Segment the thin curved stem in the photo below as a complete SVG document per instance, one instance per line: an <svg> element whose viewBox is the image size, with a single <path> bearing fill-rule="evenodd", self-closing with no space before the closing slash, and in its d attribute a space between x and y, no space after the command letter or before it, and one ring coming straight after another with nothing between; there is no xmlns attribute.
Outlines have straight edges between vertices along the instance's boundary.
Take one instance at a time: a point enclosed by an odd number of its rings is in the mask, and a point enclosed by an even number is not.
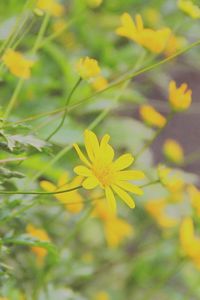
<svg viewBox="0 0 200 300"><path fill-rule="evenodd" d="M32 191L4 191L0 190L0 195L18 195L16 194L23 195L49 195L60 194L69 192L82 188L82 186L76 186L76 187L68 189L58 191L48 192Z"/></svg>
<svg viewBox="0 0 200 300"><path fill-rule="evenodd" d="M62 118L59 124L53 132L47 137L46 141L49 141L60 129L63 125L68 112L68 109L67 109L70 102L72 96L75 91L78 87L82 80L80 77L77 82L75 84L68 96L65 103L65 110Z"/></svg>

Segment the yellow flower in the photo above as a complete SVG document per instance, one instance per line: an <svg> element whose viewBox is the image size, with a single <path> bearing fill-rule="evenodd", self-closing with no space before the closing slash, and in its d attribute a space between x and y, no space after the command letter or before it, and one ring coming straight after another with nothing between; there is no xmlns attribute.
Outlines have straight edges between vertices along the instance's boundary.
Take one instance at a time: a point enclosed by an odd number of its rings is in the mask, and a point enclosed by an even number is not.
<svg viewBox="0 0 200 300"><path fill-rule="evenodd" d="M188 0L179 0L178 2L178 6L181 10L192 18L195 19L199 19L200 17L200 7L194 4L192 1Z"/></svg>
<svg viewBox="0 0 200 300"><path fill-rule="evenodd" d="M91 78L95 77L100 74L101 71L99 66L97 60L93 59L94 58L85 57L80 59L77 64L77 70L81 78L87 80Z"/></svg>
<svg viewBox="0 0 200 300"><path fill-rule="evenodd" d="M38 9L48 13L56 17L62 16L64 12L64 6L60 4L56 2L58 1L52 0L38 0L36 4L36 9Z"/></svg>
<svg viewBox="0 0 200 300"><path fill-rule="evenodd" d="M187 109L188 109L191 104L192 100L192 90L186 88L188 87L186 83L180 84L182 85L178 88L176 85L175 81L170 81L169 88L169 102L171 106L174 111L183 111Z"/></svg>
<svg viewBox="0 0 200 300"><path fill-rule="evenodd" d="M103 90L107 87L108 83L106 79L102 76L99 76L95 78L92 82L92 87L95 89L93 90L99 91Z"/></svg>
<svg viewBox="0 0 200 300"><path fill-rule="evenodd" d="M169 228L173 227L177 225L177 220L167 215L166 209L167 207L167 201L164 199L159 199L157 200L150 200L145 204L145 208L149 214L153 217L159 226L165 228Z"/></svg>
<svg viewBox="0 0 200 300"><path fill-rule="evenodd" d="M108 246L113 248L118 246L122 243L124 239L132 235L133 235L133 230L132 226L122 219L117 217L116 217L115 213L111 210L108 210L106 205L104 199L98 199L100 200L96 201L95 208L93 212L93 215L100 219L103 223L105 235L108 245Z"/></svg>
<svg viewBox="0 0 200 300"><path fill-rule="evenodd" d="M171 31L169 28L163 28L159 30L153 30L149 28L144 28L143 21L140 14L136 15L135 22L135 24L131 17L128 13L124 13L121 17L122 26L117 29L116 32L118 35L126 37L134 41L140 45L146 48L152 52L158 54L164 51L165 48L170 37Z"/></svg>
<svg viewBox="0 0 200 300"><path fill-rule="evenodd" d="M95 134L91 131L85 130L84 134L85 146L87 153L89 159L87 159L80 149L78 145L74 143L74 146L80 159L86 166L78 166L74 168L75 173L86 178L81 185L86 189L92 189L98 186L104 190L106 198L109 204L113 211L117 210L116 209L116 204L115 197L113 191L126 203L129 207L134 208L135 204L133 200L126 191L128 191L138 195L142 195L142 190L137 186L127 181L134 180L138 180L144 178L144 173L140 171L133 170L123 171L133 163L134 159L131 154L125 154L119 157L117 160L113 161L114 157L114 149L109 145L109 141L110 137L108 134L104 135L100 142L98 140Z"/></svg>
<svg viewBox="0 0 200 300"><path fill-rule="evenodd" d="M185 255L192 259L193 263L195 264L197 268L200 268L200 239L195 236L194 231L194 227L192 219L189 217L188 217L184 219L180 227L180 240L181 246Z"/></svg>
<svg viewBox="0 0 200 300"><path fill-rule="evenodd" d="M197 189L194 185L190 185L187 190L189 195L190 200L192 204L192 205L196 211L197 215L200 216L200 190Z"/></svg>
<svg viewBox="0 0 200 300"><path fill-rule="evenodd" d="M170 56L174 54L183 47L186 41L184 38L177 36L179 37L175 36L172 32L171 34L165 48L164 53L166 56Z"/></svg>
<svg viewBox="0 0 200 300"><path fill-rule="evenodd" d="M185 182L182 177L180 172L176 170L171 169L161 164L160 164L157 169L159 178L161 183L172 193L177 193L182 192L185 185Z"/></svg>
<svg viewBox="0 0 200 300"><path fill-rule="evenodd" d="M147 125L152 126L159 127L157 128L162 128L166 123L166 118L154 109L152 106L148 105L142 105L140 108L140 115L143 120L147 123Z"/></svg>
<svg viewBox="0 0 200 300"><path fill-rule="evenodd" d="M82 210L84 205L82 196L75 190L73 191L59 194L55 194L54 197L61 203L65 205L66 209L67 210L72 213L78 213ZM40 181L40 185L45 191L50 192L58 191L72 188L77 186L82 183L81 182L82 179L79 177L77 177L69 183L69 177L67 172L64 172L60 177L58 181L57 185L54 184L48 181L42 180L44 181Z"/></svg>
<svg viewBox="0 0 200 300"><path fill-rule="evenodd" d="M167 139L164 144L163 148L163 152L167 159L173 162L174 163L178 164L182 164L184 160L184 154L183 149L180 144L175 141L176 140L171 139Z"/></svg>
<svg viewBox="0 0 200 300"><path fill-rule="evenodd" d="M102 4L103 0L86 0L86 2L89 7L94 8L98 7Z"/></svg>
<svg viewBox="0 0 200 300"><path fill-rule="evenodd" d="M42 229L34 227L32 224L29 224L26 229L27 233L32 237L44 242L49 242L50 240L50 239L46 231ZM44 258L48 253L47 249L40 247L31 247L31 249L36 255L39 263L42 263L44 259Z"/></svg>
<svg viewBox="0 0 200 300"><path fill-rule="evenodd" d="M107 292L101 291L99 292L95 295L94 300L110 300L110 298Z"/></svg>
<svg viewBox="0 0 200 300"><path fill-rule="evenodd" d="M2 60L11 73L16 76L24 79L28 79L30 77L31 73L31 71L30 70L34 63L33 61L27 59L19 52L15 51L11 49L7 49L5 53L2 58Z"/></svg>

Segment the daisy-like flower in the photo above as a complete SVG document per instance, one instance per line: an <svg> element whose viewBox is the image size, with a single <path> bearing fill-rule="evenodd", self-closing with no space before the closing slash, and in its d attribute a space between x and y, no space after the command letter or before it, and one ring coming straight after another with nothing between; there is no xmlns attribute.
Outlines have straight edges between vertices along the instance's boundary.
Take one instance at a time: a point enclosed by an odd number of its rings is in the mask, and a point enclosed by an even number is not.
<svg viewBox="0 0 200 300"><path fill-rule="evenodd" d="M31 73L31 67L33 66L34 62L30 60L25 58L20 52L15 51L11 49L7 49L4 55L3 54L2 60L11 73L16 76L24 79L28 79L30 77Z"/></svg>
<svg viewBox="0 0 200 300"><path fill-rule="evenodd" d="M182 164L184 160L184 154L183 149L180 144L176 141L172 139L167 139L164 144L163 147L163 152L166 158L170 161L176 164Z"/></svg>
<svg viewBox="0 0 200 300"><path fill-rule="evenodd" d="M31 224L28 224L27 229L26 227L26 232L32 237L44 242L49 242L50 240L50 239L46 231L40 228L37 228ZM43 248L44 247L40 247L36 246L38 247L31 247L31 250L35 253L37 257L38 263L42 263L45 257L48 253L47 249Z"/></svg>
<svg viewBox="0 0 200 300"><path fill-rule="evenodd" d="M142 105L140 108L140 115L141 117L147 125L155 127L162 128L166 123L166 118L153 108L152 106L148 105Z"/></svg>
<svg viewBox="0 0 200 300"><path fill-rule="evenodd" d="M181 84L180 88L176 86L176 82L174 81L170 81L169 86L169 102L173 110L177 112L186 110L187 109L190 107L192 100L192 90L190 89L188 89L188 85L185 83Z"/></svg>
<svg viewBox="0 0 200 300"><path fill-rule="evenodd" d="M83 209L84 205L82 196L79 194L77 190L72 191L64 193L56 194L54 196L57 200L65 206L66 210L67 210L72 213L78 213ZM57 185L56 185L49 181L44 180L40 181L40 185L45 191L50 192L65 190L70 189L79 185L80 184L82 179L79 177L77 177L70 182L69 181L69 176L67 172L64 172L60 177L58 181Z"/></svg>
<svg viewBox="0 0 200 300"><path fill-rule="evenodd" d="M74 144L74 146L80 159L84 164L85 166L81 165L74 168L75 173L86 178L82 183L82 186L86 189L93 189L98 186L105 191L105 195L113 211L117 210L116 209L116 202L114 194L115 193L131 208L135 207L134 201L131 197L127 192L131 192L135 194L140 195L144 192L137 186L129 182L131 180L138 180L144 178L144 172L136 170L123 171L133 163L134 159L131 154L124 154L114 161L114 152L113 148L109 144L110 135L105 134L99 143L96 135L90 130L86 130L84 133L84 138L85 146L88 158L84 155L77 144Z"/></svg>
<svg viewBox="0 0 200 300"><path fill-rule="evenodd" d="M61 4L54 0L38 0L36 4L36 9L46 12L52 15L53 16L57 17L62 16L64 12L64 8Z"/></svg>
<svg viewBox="0 0 200 300"><path fill-rule="evenodd" d="M98 64L98 61L92 58L86 57L84 58L80 58L80 59L77 64L77 71L82 79L83 79L87 80L95 77L99 75L101 71L101 70Z"/></svg>
<svg viewBox="0 0 200 300"><path fill-rule="evenodd" d="M117 28L116 32L118 35L126 37L132 40L151 51L151 52L159 54L159 53L163 52L167 44L171 34L171 31L168 27L157 30L155 30L148 28L144 28L143 21L141 15L136 15L135 22L133 21L131 17L128 13L124 13L121 17L121 23L122 23L121 27Z"/></svg>
<svg viewBox="0 0 200 300"><path fill-rule="evenodd" d="M194 4L192 1L188 0L179 0L178 2L178 6L184 13L188 15L192 18L195 19L199 19L200 17L200 7Z"/></svg>

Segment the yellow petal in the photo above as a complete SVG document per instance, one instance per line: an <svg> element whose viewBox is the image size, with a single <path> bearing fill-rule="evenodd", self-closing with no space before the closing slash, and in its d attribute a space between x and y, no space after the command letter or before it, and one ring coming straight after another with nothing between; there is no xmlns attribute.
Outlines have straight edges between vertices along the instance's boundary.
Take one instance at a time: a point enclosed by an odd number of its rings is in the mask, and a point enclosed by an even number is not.
<svg viewBox="0 0 200 300"><path fill-rule="evenodd" d="M96 177L92 176L93 177L89 177L83 181L82 186L86 189L92 189L96 187L99 183Z"/></svg>
<svg viewBox="0 0 200 300"><path fill-rule="evenodd" d="M115 161L114 161L113 165L115 170L118 171L119 171L128 167L133 163L134 159L132 155L128 153L126 154L125 154L121 156Z"/></svg>
<svg viewBox="0 0 200 300"><path fill-rule="evenodd" d="M93 132L89 130L85 130L84 135L84 140L87 153L90 160L93 161L96 153L99 151L99 143L97 137L94 132Z"/></svg>
<svg viewBox="0 0 200 300"><path fill-rule="evenodd" d="M87 166L91 166L91 165L85 156L82 152L77 144L75 144L73 145L81 161L87 165Z"/></svg>
<svg viewBox="0 0 200 300"><path fill-rule="evenodd" d="M67 172L63 172L60 177L58 181L58 187L60 187L66 184L69 180L69 174Z"/></svg>
<svg viewBox="0 0 200 300"><path fill-rule="evenodd" d="M115 185L112 185L113 190L117 193L120 198L131 208L134 208L135 206L134 200L130 197L128 193L119 187Z"/></svg>
<svg viewBox="0 0 200 300"><path fill-rule="evenodd" d="M78 166L74 168L74 172L78 175L86 177L91 176L92 174L91 170L84 166L80 166L82 165Z"/></svg>
<svg viewBox="0 0 200 300"><path fill-rule="evenodd" d="M116 201L113 193L111 189L112 188L107 187L105 190L106 198L108 202L112 212L115 214L116 212Z"/></svg>
<svg viewBox="0 0 200 300"><path fill-rule="evenodd" d="M118 181L117 184L119 186L127 191L131 192L137 195L143 195L143 192L141 188L130 183L125 181Z"/></svg>
<svg viewBox="0 0 200 300"><path fill-rule="evenodd" d="M54 184L48 181L43 180L45 181L40 181L40 184L41 188L48 192L52 192L56 190L57 188Z"/></svg>
<svg viewBox="0 0 200 300"><path fill-rule="evenodd" d="M130 170L126 171L121 171L117 172L117 176L116 176L118 180L139 180L144 178L145 176L145 175L142 171L134 170Z"/></svg>

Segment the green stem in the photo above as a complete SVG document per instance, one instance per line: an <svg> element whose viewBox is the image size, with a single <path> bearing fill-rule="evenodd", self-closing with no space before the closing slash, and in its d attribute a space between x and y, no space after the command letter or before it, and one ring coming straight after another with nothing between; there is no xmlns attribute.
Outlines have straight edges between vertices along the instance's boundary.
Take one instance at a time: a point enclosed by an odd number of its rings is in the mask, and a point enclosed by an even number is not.
<svg viewBox="0 0 200 300"><path fill-rule="evenodd" d="M148 140L135 156L135 160L136 160L151 146L160 134L161 134L168 124L173 117L175 113L173 111L168 115L165 125L157 130L150 140Z"/></svg>
<svg viewBox="0 0 200 300"><path fill-rule="evenodd" d="M6 191L0 190L0 195L18 195L16 194L23 195L49 195L60 194L73 191L79 189L83 187L81 186L76 186L76 187L68 189L58 191L50 192L31 191Z"/></svg>
<svg viewBox="0 0 200 300"><path fill-rule="evenodd" d="M65 110L62 118L59 124L53 132L47 137L46 141L49 141L60 129L63 125L68 112L68 109L67 109L70 102L72 96L75 91L78 87L82 80L80 77L72 89L67 98L65 104Z"/></svg>

